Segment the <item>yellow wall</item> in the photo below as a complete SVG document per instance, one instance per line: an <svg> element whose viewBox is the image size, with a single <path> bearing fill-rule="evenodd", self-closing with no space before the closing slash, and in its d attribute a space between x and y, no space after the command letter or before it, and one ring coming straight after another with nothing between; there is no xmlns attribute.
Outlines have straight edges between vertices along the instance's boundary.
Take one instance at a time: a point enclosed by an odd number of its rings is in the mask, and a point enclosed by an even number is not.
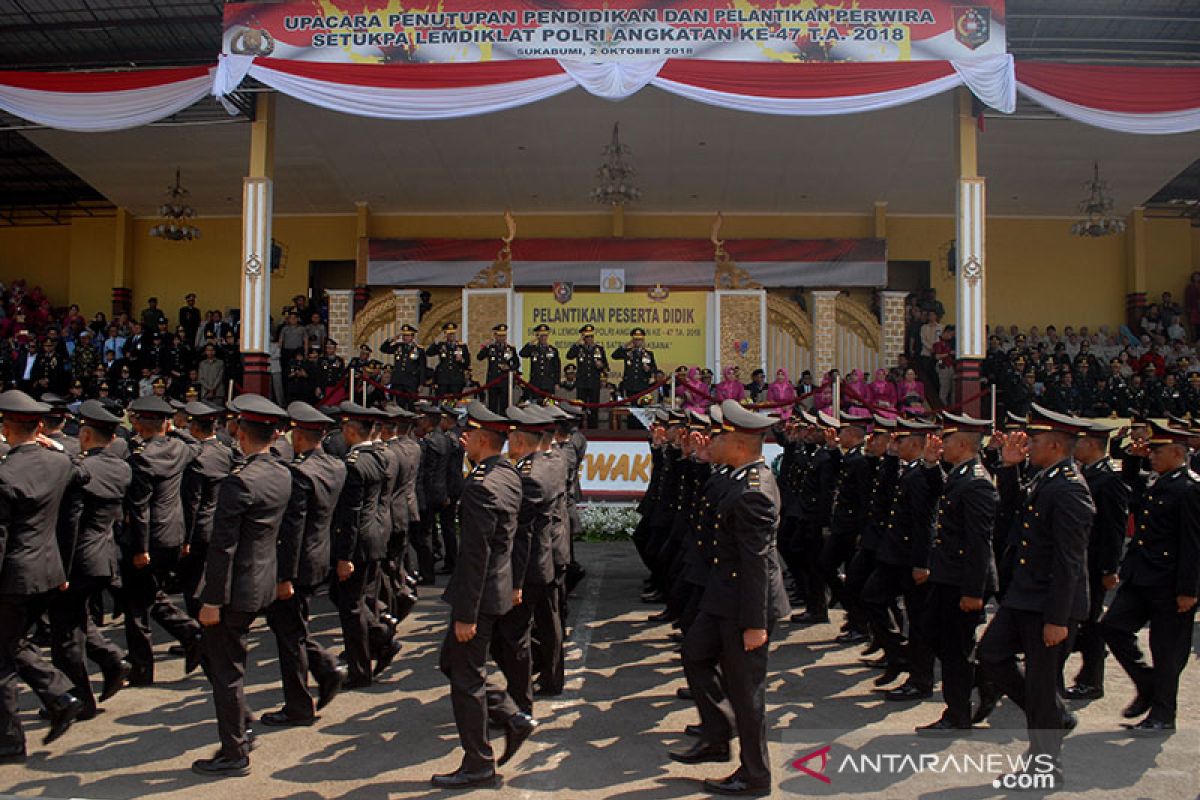
<svg viewBox="0 0 1200 800"><path fill-rule="evenodd" d="M1069 219L989 219L987 237L989 265L988 315L991 322L1023 326L1117 324L1123 321L1128 249L1125 235L1089 241L1069 235ZM24 277L43 286L56 304L78 302L86 314L109 309L115 239L115 219L80 219L70 225L39 228L0 228L0 281ZM240 218L200 218L201 240L190 242L168 242L148 237L154 219L135 220L131 277L135 309L143 308L147 297L155 294L170 315L188 291L197 291L202 309L239 305ZM309 260L352 260L356 251L356 221L353 215L275 218L274 237L286 246L286 270L272 281L272 309L277 309L307 288ZM1147 220L1147 287L1152 299L1169 289L1180 299L1190 271L1200 268L1200 231L1182 220ZM931 281L949 312L954 308L954 280L945 270L946 245L954 236L954 220L948 217L888 216L887 225L889 258L900 260L923 260L931 262ZM874 234L871 214L817 216L727 215L721 234L727 239L862 237ZM499 240L506 230L500 215L373 215L370 220L370 235L378 237L462 237ZM604 213L574 215L518 215L518 238L610 236L612 218ZM712 215L628 214L625 220L626 237L710 237Z"/></svg>

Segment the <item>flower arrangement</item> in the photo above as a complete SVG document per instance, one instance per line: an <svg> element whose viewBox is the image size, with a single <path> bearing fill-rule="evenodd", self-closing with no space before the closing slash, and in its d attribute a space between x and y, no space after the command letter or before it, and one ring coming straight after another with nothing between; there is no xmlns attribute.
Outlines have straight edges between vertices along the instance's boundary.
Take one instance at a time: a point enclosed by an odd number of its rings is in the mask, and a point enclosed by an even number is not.
<svg viewBox="0 0 1200 800"><path fill-rule="evenodd" d="M590 503L579 507L582 534L585 541L624 541L630 539L641 518L632 504L602 503Z"/></svg>

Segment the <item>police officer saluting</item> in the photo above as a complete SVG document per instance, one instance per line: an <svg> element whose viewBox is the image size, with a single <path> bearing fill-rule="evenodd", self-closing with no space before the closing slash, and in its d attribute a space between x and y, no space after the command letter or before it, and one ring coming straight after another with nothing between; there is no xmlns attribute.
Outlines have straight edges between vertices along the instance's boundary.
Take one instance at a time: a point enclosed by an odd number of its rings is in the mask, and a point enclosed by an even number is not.
<svg viewBox="0 0 1200 800"><path fill-rule="evenodd" d="M574 362L576 366L576 397L580 402L593 404L598 403L600 398L601 376L608 371L609 367L604 347L595 342L595 329L593 325L588 324L579 329L580 341L572 344L567 353L567 359ZM597 426L598 408L586 408L587 427L592 428Z"/></svg>
<svg viewBox="0 0 1200 800"><path fill-rule="evenodd" d="M415 343L414 339L417 329L408 324L404 324L401 329L401 335L398 340L394 337L383 342L380 347L382 354L395 354L395 361L392 367L390 388L408 395L417 395L425 380L426 366L426 351ZM397 402L406 407L411 407L415 397L399 396Z"/></svg>
<svg viewBox="0 0 1200 800"><path fill-rule="evenodd" d="M623 395L628 397L646 390L653 384L657 366L653 352L646 348L645 338L646 334L644 328L632 328L629 342L616 348L612 354L613 359L625 362L622 382L620 388Z"/></svg>
<svg viewBox="0 0 1200 800"><path fill-rule="evenodd" d="M295 455L289 466L292 484L290 499L279 530L275 598L266 612L267 621L276 638L285 704L281 710L263 714L259 721L268 726L311 725L315 720L315 712L325 707L340 690L348 675L346 668L338 666L336 658L310 638L307 624L310 599L318 587L326 581L330 570L330 523L348 471L341 460L324 452L320 443L325 431L337 423L304 402L294 402L286 409L292 423L292 439ZM310 671L317 684L319 693L315 706L307 687L307 676Z"/></svg>
<svg viewBox="0 0 1200 800"><path fill-rule="evenodd" d="M558 349L549 343L550 327L543 323L534 328L535 339L522 347L519 354L523 358L529 359L529 384L549 395L554 395L561 376L561 361ZM547 398L540 396L528 398L536 402L544 403Z"/></svg>
<svg viewBox="0 0 1200 800"><path fill-rule="evenodd" d="M55 535L59 507L72 475L71 461L63 454L45 449L36 443L43 416L50 411L50 407L15 389L0 394L0 413L3 417L3 433L10 449L0 460L0 541L5 542L0 561L0 762L24 762L26 754L24 733L17 715L17 671L38 695L49 713L50 726L43 743L48 744L61 736L84 709L84 704L70 693L71 681L56 669L45 663L34 647L24 638L32 624L45 611L51 593L68 589Z"/></svg>
<svg viewBox="0 0 1200 800"><path fill-rule="evenodd" d="M250 394L237 397L230 406L239 415L237 440L247 460L221 483L203 581L199 596L206 672L212 685L221 747L213 758L194 761L191 771L204 775L248 775L251 742L246 731L247 711L244 694L248 631L253 621L276 598L277 538L292 487L289 470L268 452L277 427L287 419L286 411L261 396Z"/></svg>
<svg viewBox="0 0 1200 800"><path fill-rule="evenodd" d="M499 416L510 403L508 373L520 374L520 361L517 350L507 342L508 325L501 323L493 327L493 341L483 346L477 354L477 361L487 361L486 384L503 377L496 386L487 391L487 408Z"/></svg>
<svg viewBox="0 0 1200 800"><path fill-rule="evenodd" d="M1190 655L1197 598L1200 593L1200 478L1187 467L1187 439L1193 434L1151 422L1149 464L1158 477L1147 490L1135 519L1136 526L1120 569L1120 584L1112 604L1100 622L1101 632L1110 650L1135 684L1137 696L1122 713L1126 719L1146 718L1129 726L1132 734L1142 736L1168 735L1175 727L1179 677ZM1149 623L1152 664L1147 664L1136 638L1137 632Z"/></svg>
<svg viewBox="0 0 1200 800"><path fill-rule="evenodd" d="M470 357L467 347L457 341L458 325L452 322L447 322L442 327L444 340L432 346L428 351L427 355L438 359L434 371L434 380L436 395L461 394L466 383L466 374L470 366Z"/></svg>
<svg viewBox="0 0 1200 800"><path fill-rule="evenodd" d="M727 795L768 796L772 789L767 749L765 695L769 637L776 621L790 613L775 546L781 504L774 476L762 457L763 438L775 422L771 417L749 411L733 401L722 402L723 426L720 454L731 468L727 489L718 506L718 522L713 541L714 559L697 616L684 638L682 656L689 689L700 711L702 738L688 751L671 753L671 758L684 763L722 762L730 760L730 740L736 730L741 745L741 766L725 779L703 781L706 791Z"/></svg>

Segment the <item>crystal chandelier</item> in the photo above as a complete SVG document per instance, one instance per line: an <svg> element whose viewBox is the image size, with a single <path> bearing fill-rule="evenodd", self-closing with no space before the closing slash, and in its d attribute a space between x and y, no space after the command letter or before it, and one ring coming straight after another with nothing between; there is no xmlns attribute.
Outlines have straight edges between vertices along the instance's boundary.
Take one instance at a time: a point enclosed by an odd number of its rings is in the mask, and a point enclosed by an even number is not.
<svg viewBox="0 0 1200 800"><path fill-rule="evenodd" d="M164 220L149 230L152 237L176 241L200 239L201 231L187 222L196 216L195 210L184 202L189 194L188 190L182 187L179 168L177 169L174 186L168 188L168 202L159 207L159 215Z"/></svg>
<svg viewBox="0 0 1200 800"><path fill-rule="evenodd" d="M631 183L637 172L626 161L631 155L629 148L621 143L619 136L619 123L614 125L611 142L603 150L605 160L596 173L598 184L592 191L591 196L594 201L603 205L614 206L622 206L640 199L642 193Z"/></svg>
<svg viewBox="0 0 1200 800"><path fill-rule="evenodd" d="M1100 179L1098 161L1094 166L1093 179L1085 185L1089 196L1079 204L1079 211L1086 217L1072 225L1071 232L1075 236L1097 238L1109 235L1123 233L1126 227L1124 220L1111 214L1115 203L1109 195L1108 183Z"/></svg>

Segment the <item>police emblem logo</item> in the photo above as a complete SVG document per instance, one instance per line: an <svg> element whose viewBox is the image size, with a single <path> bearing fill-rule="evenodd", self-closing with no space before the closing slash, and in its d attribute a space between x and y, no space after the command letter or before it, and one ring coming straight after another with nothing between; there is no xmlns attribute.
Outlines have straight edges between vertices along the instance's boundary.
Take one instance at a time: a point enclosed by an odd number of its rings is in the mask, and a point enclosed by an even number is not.
<svg viewBox="0 0 1200 800"><path fill-rule="evenodd" d="M955 34L957 41L972 50L977 49L989 41L991 32L991 9L973 6L961 7L957 6L953 8Z"/></svg>

